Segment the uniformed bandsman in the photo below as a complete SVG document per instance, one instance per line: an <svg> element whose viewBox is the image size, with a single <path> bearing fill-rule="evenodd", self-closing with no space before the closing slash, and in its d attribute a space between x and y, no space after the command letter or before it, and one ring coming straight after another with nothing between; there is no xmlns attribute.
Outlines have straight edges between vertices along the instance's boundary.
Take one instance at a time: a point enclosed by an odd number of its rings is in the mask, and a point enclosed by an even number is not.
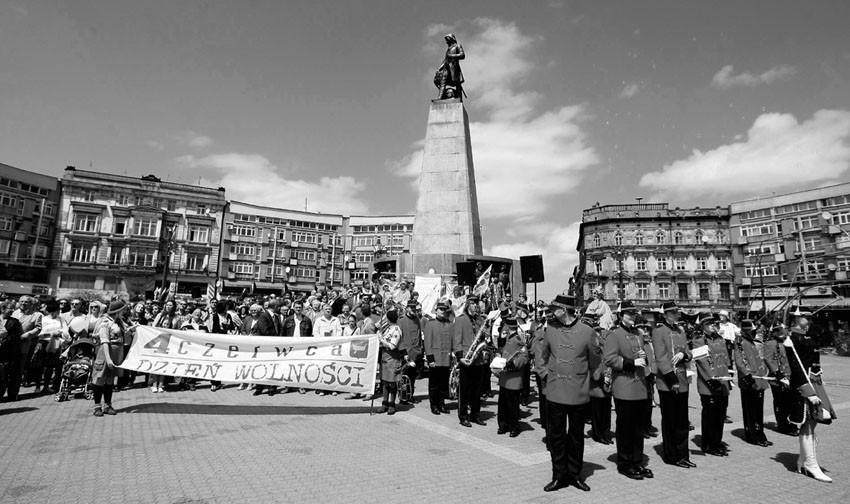
<svg viewBox="0 0 850 504"><path fill-rule="evenodd" d="M487 426L485 422L481 420L480 415L481 397L483 392L484 374L489 373L489 369L485 363L485 352L481 350L468 365L461 361L474 344L484 320L478 313L478 298L474 296L468 296L464 313L456 318L453 325L453 349L459 364L458 418L461 425L470 428L472 423L483 426ZM488 336L485 329L481 335L482 339Z"/></svg>
<svg viewBox="0 0 850 504"><path fill-rule="evenodd" d="M688 411L688 397L690 381L687 375L687 364L692 358L684 328L679 323L680 311L675 302L664 302L661 307L664 317L660 324L652 331L652 339L658 376L657 385L661 410L662 452L665 463L684 468L697 467L689 460L688 440L689 424Z"/></svg>
<svg viewBox="0 0 850 504"><path fill-rule="evenodd" d="M429 368L429 381L428 388L431 413L435 415L450 413L445 404L445 399L449 393L449 382L451 363L451 357L453 350L453 325L449 316L450 310L448 305L443 301L436 303L436 318L427 322L424 331L424 350Z"/></svg>
<svg viewBox="0 0 850 504"><path fill-rule="evenodd" d="M519 416L520 412L520 395L522 387L522 381L523 369L528 365L528 353L523 339L519 334L517 328L518 321L513 317L509 317L504 320L504 343L499 352L501 357L506 359L504 370L499 373L499 390L497 415L498 425L498 434L504 434L510 432L510 437L517 437L520 432Z"/></svg>
<svg viewBox="0 0 850 504"><path fill-rule="evenodd" d="M728 401L731 382L729 377L728 358L728 353L724 339L718 333L718 320L711 314L706 314L700 318L702 334L695 337L693 341L694 351L704 346L708 354L696 360L698 378L697 386L702 406L701 420L702 430L702 449L704 453L716 456L728 456L728 451L722 441L724 421L728 407Z"/></svg>
<svg viewBox="0 0 850 504"><path fill-rule="evenodd" d="M592 329L578 321L573 297L559 295L551 303L553 318L549 321L539 344L538 352L535 356L535 370L544 380L547 406L549 450L552 459L553 473L552 481L544 487L544 491L551 492L570 485L587 492L591 488L579 478L583 465L584 441L584 410L589 401L589 373L588 360L594 335Z"/></svg>
<svg viewBox="0 0 850 504"><path fill-rule="evenodd" d="M597 324L593 328L595 333L591 352L589 356L590 382L589 388L591 428L591 438L598 443L608 445L613 444L613 434L611 430L611 409L612 405L611 386L612 375L611 370L603 361L603 351L608 332Z"/></svg>
<svg viewBox="0 0 850 504"><path fill-rule="evenodd" d="M657 365L651 334L655 324L645 319L640 319L636 325L637 330L643 341L643 347L646 354L648 373L646 378L647 388L646 406L642 417L640 421L641 433L645 439L653 438L658 436L658 430L652 423L653 407L653 402L657 372Z"/></svg>
<svg viewBox="0 0 850 504"><path fill-rule="evenodd" d="M786 329L783 325L777 325L771 329L770 336L765 343L763 351L765 364L771 377L776 379L770 382L770 386L773 398L773 407L777 428L780 433L795 436L799 434L797 427L788 420L791 410L791 405L794 398L789 379L791 370L787 353L783 343L787 336Z"/></svg>
<svg viewBox="0 0 850 504"><path fill-rule="evenodd" d="M649 373L648 364L643 339L635 326L638 313L632 301L621 301L619 309L620 315L620 323L608 334L603 352L605 364L611 368L613 373L612 391L615 403L616 421L617 468L619 473L631 479L640 480L653 477L653 472L643 465L644 441L639 420L643 417L648 395L646 379Z"/></svg>
<svg viewBox="0 0 850 504"><path fill-rule="evenodd" d="M534 372L535 383L538 390L539 416L540 425L543 427L544 433L542 440L549 450L548 437L548 417L547 402L545 394L545 379L539 372L536 366L531 365L528 367L535 367ZM541 354L541 347L543 339L545 335L545 330L548 324L547 317L543 316L536 320L532 320L531 325L531 333L530 338L532 342L531 344L530 363L536 362L536 356Z"/></svg>
<svg viewBox="0 0 850 504"><path fill-rule="evenodd" d="M741 338L735 343L734 356L741 396L743 417L746 442L764 447L774 444L767 440L764 431L763 419L764 393L768 386L766 380L757 377L766 377L768 372L754 340L755 336L755 327L752 320L742 320L741 325Z"/></svg>

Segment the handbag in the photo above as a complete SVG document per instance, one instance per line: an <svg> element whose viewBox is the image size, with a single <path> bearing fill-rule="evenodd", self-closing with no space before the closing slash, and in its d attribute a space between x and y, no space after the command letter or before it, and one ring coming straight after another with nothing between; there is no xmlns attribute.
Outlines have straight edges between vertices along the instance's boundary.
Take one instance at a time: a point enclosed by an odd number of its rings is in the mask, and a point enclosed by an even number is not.
<svg viewBox="0 0 850 504"><path fill-rule="evenodd" d="M819 423L827 424L831 424L834 419L837 419L834 408L823 384L822 375L821 371L815 373L810 370L808 378L816 394L820 401L816 411L812 411L813 418Z"/></svg>

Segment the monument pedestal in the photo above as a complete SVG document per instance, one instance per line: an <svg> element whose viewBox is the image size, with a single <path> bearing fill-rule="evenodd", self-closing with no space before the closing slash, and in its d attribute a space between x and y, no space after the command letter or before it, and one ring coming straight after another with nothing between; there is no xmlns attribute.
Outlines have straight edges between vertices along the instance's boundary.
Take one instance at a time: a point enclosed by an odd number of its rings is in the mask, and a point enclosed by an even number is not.
<svg viewBox="0 0 850 504"><path fill-rule="evenodd" d="M432 270L437 274L452 274L456 263L464 260L464 256L482 255L482 246L472 152L467 114L461 100L452 99L432 101L429 112L412 243L409 273L422 274Z"/></svg>

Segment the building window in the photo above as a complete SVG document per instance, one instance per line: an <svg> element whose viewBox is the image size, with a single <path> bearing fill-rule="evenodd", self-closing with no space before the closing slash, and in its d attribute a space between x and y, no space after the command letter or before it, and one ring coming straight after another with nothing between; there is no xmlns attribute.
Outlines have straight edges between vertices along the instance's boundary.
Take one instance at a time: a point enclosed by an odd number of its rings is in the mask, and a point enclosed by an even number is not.
<svg viewBox="0 0 850 504"><path fill-rule="evenodd" d="M702 244L706 242L705 237L705 235L702 230L698 230L695 234L695 243L699 245L700 244Z"/></svg>
<svg viewBox="0 0 850 504"><path fill-rule="evenodd" d="M308 279L312 280L317 277L318 271L313 268L299 267L294 268L294 273L296 277Z"/></svg>
<svg viewBox="0 0 850 504"><path fill-rule="evenodd" d="M635 245L644 245L644 237L642 233L638 232L635 236Z"/></svg>
<svg viewBox="0 0 850 504"><path fill-rule="evenodd" d="M726 235L722 231L718 231L716 234L716 241L719 245L720 244L726 243Z"/></svg>
<svg viewBox="0 0 850 504"><path fill-rule="evenodd" d="M594 261L594 266L596 275L601 275L602 273L603 264L602 260L598 260Z"/></svg>
<svg viewBox="0 0 850 504"><path fill-rule="evenodd" d="M639 271L646 271L647 269L647 261L645 257L640 257L636 258L636 270Z"/></svg>
<svg viewBox="0 0 850 504"><path fill-rule="evenodd" d="M95 276L66 273L61 275L60 284L60 288L75 289L94 289L95 283Z"/></svg>
<svg viewBox="0 0 850 504"><path fill-rule="evenodd" d="M0 239L0 254L7 255L9 254L10 246L11 243L10 240L4 239Z"/></svg>
<svg viewBox="0 0 850 504"><path fill-rule="evenodd" d="M701 257L697 257L696 264L697 262L697 270L704 271L708 270L708 258L704 256L699 256Z"/></svg>
<svg viewBox="0 0 850 504"><path fill-rule="evenodd" d="M96 200L97 195L95 191L89 190L90 191L85 191L83 195L83 200L88 202L92 202Z"/></svg>
<svg viewBox="0 0 850 504"><path fill-rule="evenodd" d="M375 238L373 237L356 237L354 241L354 245L357 247L366 246L373 246L375 243Z"/></svg>
<svg viewBox="0 0 850 504"><path fill-rule="evenodd" d="M593 245L595 248L599 248L601 245L601 238L599 234L595 234L593 238Z"/></svg>
<svg viewBox="0 0 850 504"><path fill-rule="evenodd" d="M152 267L155 265L156 253L155 249L135 247L131 247L129 253L128 260L128 264L132 266L147 267Z"/></svg>
<svg viewBox="0 0 850 504"><path fill-rule="evenodd" d="M781 215L789 213L794 213L817 209L817 201L810 201L808 202L787 205L778 207L774 210L777 215Z"/></svg>
<svg viewBox="0 0 850 504"><path fill-rule="evenodd" d="M729 259L727 258L718 258L717 261L717 270L720 271L728 271L729 269Z"/></svg>
<svg viewBox="0 0 850 504"><path fill-rule="evenodd" d="M153 219L145 218L138 218L138 217L134 219L133 235L139 236L143 236L152 237L156 236L157 221Z"/></svg>
<svg viewBox="0 0 850 504"><path fill-rule="evenodd" d="M205 260L205 254L195 253L187 253L186 269L189 271L200 271L203 269Z"/></svg>
<svg viewBox="0 0 850 504"><path fill-rule="evenodd" d="M233 234L239 236L252 237L256 237L257 228L250 226L246 226L236 225L238 226L233 226L232 231Z"/></svg>
<svg viewBox="0 0 850 504"><path fill-rule="evenodd" d="M740 228L741 236L746 237L768 235L772 235L774 232L774 228L773 224L758 224L760 225L744 226Z"/></svg>
<svg viewBox="0 0 850 504"><path fill-rule="evenodd" d="M120 265L122 256L123 250L122 248L112 248L110 252L109 259L109 265Z"/></svg>
<svg viewBox="0 0 850 504"><path fill-rule="evenodd" d="M256 248L254 245L242 244L231 245L231 251L236 254L243 256L254 256L256 253Z"/></svg>
<svg viewBox="0 0 850 504"><path fill-rule="evenodd" d="M242 262L232 263L232 269L235 273L240 274L254 274L254 264Z"/></svg>
<svg viewBox="0 0 850 504"><path fill-rule="evenodd" d="M658 283L658 294L660 299L670 299L670 283Z"/></svg>
<svg viewBox="0 0 850 504"><path fill-rule="evenodd" d="M176 211L177 205L177 201L175 200L166 200L166 207L167 211L172 212Z"/></svg>
<svg viewBox="0 0 850 504"><path fill-rule="evenodd" d="M698 285L699 299L702 300L708 300L709 298L709 285L708 283L700 282Z"/></svg>
<svg viewBox="0 0 850 504"><path fill-rule="evenodd" d="M189 226L189 241L196 243L208 243L209 239L209 227L205 226Z"/></svg>
<svg viewBox="0 0 850 504"><path fill-rule="evenodd" d="M301 260L311 261L315 261L317 257L316 251L298 250L295 255L296 259Z"/></svg>
<svg viewBox="0 0 850 504"><path fill-rule="evenodd" d="M129 206L130 202L130 196L125 194L118 194L116 197L116 204L120 206Z"/></svg>
<svg viewBox="0 0 850 504"><path fill-rule="evenodd" d="M617 232L614 236L614 244L617 246L622 246L623 242L623 238L621 233Z"/></svg>
<svg viewBox="0 0 850 504"><path fill-rule="evenodd" d="M667 258L656 258L656 264L657 270L662 271L667 271L668 269L668 263Z"/></svg>
<svg viewBox="0 0 850 504"><path fill-rule="evenodd" d="M754 256L765 255L774 253L774 245L768 244L762 244L760 245L748 246L745 251L746 256Z"/></svg>
<svg viewBox="0 0 850 504"><path fill-rule="evenodd" d="M656 244L657 244L661 245L666 243L666 233L663 231L657 231L655 235Z"/></svg>
<svg viewBox="0 0 850 504"><path fill-rule="evenodd" d="M820 237L813 237L811 238L804 238L803 243L806 251L811 251L816 250L822 248L822 241Z"/></svg>
<svg viewBox="0 0 850 504"><path fill-rule="evenodd" d="M4 206L15 207L17 202L15 197L9 194L0 192L0 205Z"/></svg>
<svg viewBox="0 0 850 504"><path fill-rule="evenodd" d="M353 272L353 279L358 281L362 281L370 279L369 278L369 272L365 270L358 270Z"/></svg>
<svg viewBox="0 0 850 504"><path fill-rule="evenodd" d="M649 283L645 282L636 282L636 295L638 299L644 300L649 298Z"/></svg>
<svg viewBox="0 0 850 504"><path fill-rule="evenodd" d="M684 243L684 238L682 233L678 231L677 230L674 234L674 244L680 245Z"/></svg>
<svg viewBox="0 0 850 504"><path fill-rule="evenodd" d="M755 266L745 266L745 276L749 277L768 276L777 276L778 274L777 265L764 265L760 269Z"/></svg>
<svg viewBox="0 0 850 504"><path fill-rule="evenodd" d="M731 300L731 288L729 283L719 283L719 298L722 300Z"/></svg>
<svg viewBox="0 0 850 504"><path fill-rule="evenodd" d="M113 233L117 235L126 235L126 229L127 219L122 217L116 217L114 220L113 229Z"/></svg>
<svg viewBox="0 0 850 504"><path fill-rule="evenodd" d="M685 301L689 299L688 287L688 283L677 283L677 289L678 299Z"/></svg>
<svg viewBox="0 0 850 504"><path fill-rule="evenodd" d="M837 261L837 269L843 271L850 271L850 258L838 258Z"/></svg>
<svg viewBox="0 0 850 504"><path fill-rule="evenodd" d="M92 214L76 214L74 221L74 231L83 232L96 232L98 223L99 216Z"/></svg>
<svg viewBox="0 0 850 504"><path fill-rule="evenodd" d="M313 233L309 233L298 231L292 233L292 242L314 244L318 243L317 234Z"/></svg>
<svg viewBox="0 0 850 504"><path fill-rule="evenodd" d="M371 263L373 260L373 254L371 253L355 253L354 256L354 261L357 263Z"/></svg>
<svg viewBox="0 0 850 504"><path fill-rule="evenodd" d="M687 263L686 258L678 257L677 256L674 260L674 269L678 271L683 271L687 270Z"/></svg>
<svg viewBox="0 0 850 504"><path fill-rule="evenodd" d="M88 245L72 245L70 259L71 262L86 263L91 263L94 256L93 251L93 247Z"/></svg>
<svg viewBox="0 0 850 504"><path fill-rule="evenodd" d="M11 231L13 227L13 220L11 217L5 216L0 216L0 231Z"/></svg>

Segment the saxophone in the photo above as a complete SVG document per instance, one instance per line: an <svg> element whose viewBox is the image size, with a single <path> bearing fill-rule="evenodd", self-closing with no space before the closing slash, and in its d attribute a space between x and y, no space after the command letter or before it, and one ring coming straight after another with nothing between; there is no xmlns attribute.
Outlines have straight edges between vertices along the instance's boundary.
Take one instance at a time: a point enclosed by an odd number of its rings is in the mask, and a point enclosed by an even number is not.
<svg viewBox="0 0 850 504"><path fill-rule="evenodd" d="M489 326L490 319L489 318L483 322L476 335L465 356L459 360L463 364L468 367L487 345L488 343L485 336L485 331Z"/></svg>

